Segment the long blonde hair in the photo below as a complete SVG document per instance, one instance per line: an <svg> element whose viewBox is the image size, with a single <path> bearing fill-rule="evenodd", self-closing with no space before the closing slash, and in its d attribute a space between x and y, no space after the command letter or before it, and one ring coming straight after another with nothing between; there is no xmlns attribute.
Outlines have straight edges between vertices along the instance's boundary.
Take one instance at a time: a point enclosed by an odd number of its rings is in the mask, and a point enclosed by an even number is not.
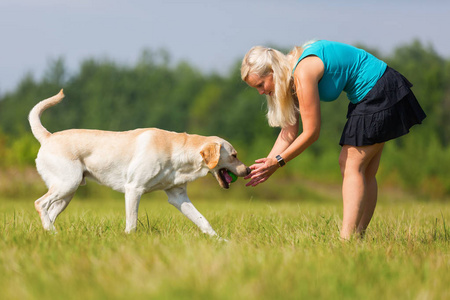
<svg viewBox="0 0 450 300"><path fill-rule="evenodd" d="M285 127L296 123L298 116L298 108L296 98L293 89L292 74L292 69L294 64L293 60L301 51L301 47L295 47L287 56L279 51L274 49L261 46L255 46L246 54L242 62L241 69L241 78L245 82L250 74L255 74L262 78L272 73L275 91L272 96L266 95L268 108L267 117L269 125L273 127Z"/></svg>

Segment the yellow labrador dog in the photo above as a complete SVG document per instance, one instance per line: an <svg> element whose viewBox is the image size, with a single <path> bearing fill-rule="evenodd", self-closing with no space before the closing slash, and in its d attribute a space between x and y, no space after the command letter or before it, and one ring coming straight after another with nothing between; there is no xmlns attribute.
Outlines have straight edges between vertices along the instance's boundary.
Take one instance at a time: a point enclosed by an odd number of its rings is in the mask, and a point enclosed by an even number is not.
<svg viewBox="0 0 450 300"><path fill-rule="evenodd" d="M30 111L29 120L32 132L41 145L36 161L37 170L47 185L49 191L35 202L35 207L39 214L45 230L55 231L54 223L57 217L68 205L78 187L85 184L85 178L88 177L125 194L126 214L126 225L125 232L129 233L136 230L139 204L142 194L157 190L164 190L168 196L168 201L199 227L201 231L212 236L217 235L209 223L188 199L186 188L187 183L212 173L222 188L228 189L232 179L227 171L241 177L246 176L251 170L237 158L237 153L230 143L218 137L208 137L171 132L152 128L118 132L78 129L74 129L51 133L44 128L40 120L40 116L44 110L57 104L65 97L62 90L58 94L39 103Z"/></svg>

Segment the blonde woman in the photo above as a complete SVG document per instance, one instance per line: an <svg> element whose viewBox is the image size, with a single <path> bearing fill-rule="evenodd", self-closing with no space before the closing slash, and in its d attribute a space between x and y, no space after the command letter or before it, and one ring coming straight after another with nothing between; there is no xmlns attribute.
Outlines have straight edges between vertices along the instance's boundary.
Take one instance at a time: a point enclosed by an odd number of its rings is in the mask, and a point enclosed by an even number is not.
<svg viewBox="0 0 450 300"><path fill-rule="evenodd" d="M320 101L328 102L337 99L343 90L350 101L348 109L347 120L340 141L342 147L339 160L343 181L343 221L340 234L342 239L348 239L354 234L363 235L373 215L377 201L377 186L376 175L385 142L406 134L413 125L420 124L426 116L410 89L412 84L400 74L372 55L365 51L346 44L323 40L307 43L302 47L295 47L287 56L274 49L258 46L251 49L244 57L241 68L241 77L250 86L257 89L259 93L267 96L268 111L267 116L270 126L282 128L269 155L265 158L258 159L251 167L252 172L245 178L250 180L246 186L255 186L265 181L277 170L300 154L319 138L321 120ZM300 120L304 131L298 134Z"/></svg>

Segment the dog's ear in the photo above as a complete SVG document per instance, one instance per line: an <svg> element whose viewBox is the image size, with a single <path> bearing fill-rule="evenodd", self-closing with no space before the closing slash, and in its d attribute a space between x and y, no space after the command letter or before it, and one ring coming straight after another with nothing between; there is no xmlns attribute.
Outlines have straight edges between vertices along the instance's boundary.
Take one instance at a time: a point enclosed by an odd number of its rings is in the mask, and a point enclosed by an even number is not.
<svg viewBox="0 0 450 300"><path fill-rule="evenodd" d="M209 143L204 146L200 152L201 155L204 161L210 170L216 167L219 161L220 155L221 144L219 143Z"/></svg>

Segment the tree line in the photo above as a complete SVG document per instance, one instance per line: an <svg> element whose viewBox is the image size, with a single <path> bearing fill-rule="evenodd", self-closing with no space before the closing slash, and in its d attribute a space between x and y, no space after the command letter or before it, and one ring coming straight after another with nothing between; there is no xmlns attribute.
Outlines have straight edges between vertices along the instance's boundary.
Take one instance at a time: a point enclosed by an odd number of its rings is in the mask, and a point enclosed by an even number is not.
<svg viewBox="0 0 450 300"><path fill-rule="evenodd" d="M266 108L265 99L240 79L240 60L236 62L226 74L204 73L186 61L173 63L167 50L143 50L137 62L132 65L119 64L111 60L90 58L83 61L76 72L72 73L68 71L63 58L56 58L49 64L42 78L35 78L31 73L25 76L14 90L0 96L0 168L32 166L39 146L31 134L27 119L28 112L39 101L54 95L63 87L66 98L58 105L45 112L42 117L42 123L51 132L72 128L87 128L120 131L146 127L154 127L181 132L221 136L232 143L246 163L251 164L253 160L267 155L280 129L269 127L265 118ZM403 74L414 84L413 90L428 116L422 125L414 127L411 134L386 144L379 176L381 180L389 184L401 186L428 196L443 197L450 195L450 177L445 166L450 166L450 121L450 60L439 56L431 46L416 40L411 43L397 48L388 56L383 57L374 49L366 49ZM322 129L320 139L286 168L285 175L335 182L341 180L337 160L340 148L338 143L345 120L348 101L343 93L337 101L322 104Z"/></svg>

